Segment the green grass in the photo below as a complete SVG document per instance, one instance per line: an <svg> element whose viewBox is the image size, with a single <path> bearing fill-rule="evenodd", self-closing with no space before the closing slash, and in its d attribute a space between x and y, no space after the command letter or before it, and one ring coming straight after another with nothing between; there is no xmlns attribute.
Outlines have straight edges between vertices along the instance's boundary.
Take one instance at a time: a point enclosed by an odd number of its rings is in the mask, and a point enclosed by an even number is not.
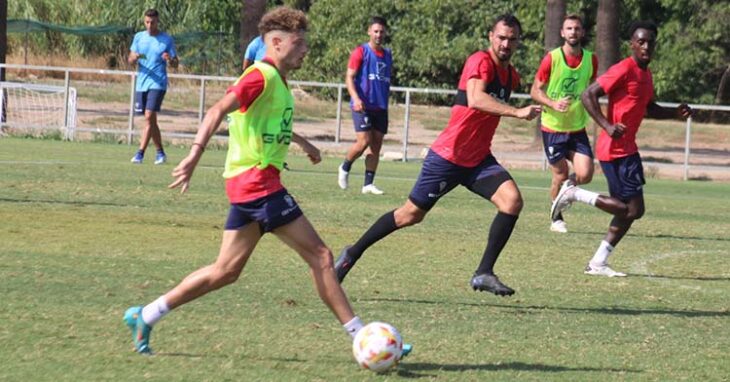
<svg viewBox="0 0 730 382"><path fill-rule="evenodd" d="M379 320L393 323L416 348L394 373L382 376L358 369L352 358L349 338L316 296L304 262L269 234L261 242L239 282L174 311L155 328L151 344L159 355L149 358L132 353L130 336L121 317L127 306L150 302L191 272L215 259L227 210L221 174L225 151L209 149L195 173L190 193L184 196L166 189L172 166L130 165L133 146L8 138L0 139L0 297L0 344L0 381L115 380L307 381L412 380L467 381L487 380L664 381L669 380L712 381L727 380L730 370L727 360L730 340L730 287L727 183L650 180L646 188L647 212L618 247L611 263L632 276L621 280L583 276L582 269L602 237L610 217L583 205L574 206L566 215L571 233L562 236L548 232L548 173L513 171L527 205L495 270L518 293L510 299L472 292L467 283L479 260L495 208L460 188L443 198L423 224L400 231L373 247L348 277L344 285L358 314L366 321ZM303 157L291 155L283 180L327 243L336 251L357 238L376 218L404 201L420 168L417 163L382 163L376 181L388 193L382 197L360 196L358 186L342 193L335 185L336 157L312 167ZM172 163L180 160L187 151L172 146L167 150ZM361 183L362 161L355 163L352 183ZM599 177L587 188L603 191L607 186Z"/></svg>

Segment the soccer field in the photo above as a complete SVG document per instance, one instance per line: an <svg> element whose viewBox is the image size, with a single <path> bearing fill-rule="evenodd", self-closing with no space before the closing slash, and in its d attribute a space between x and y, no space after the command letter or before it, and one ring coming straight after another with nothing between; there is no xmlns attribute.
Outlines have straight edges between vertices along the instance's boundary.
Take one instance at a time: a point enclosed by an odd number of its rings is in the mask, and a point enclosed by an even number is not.
<svg viewBox="0 0 730 382"><path fill-rule="evenodd" d="M263 238L238 282L174 311L154 328L151 344L157 355L145 358L133 352L131 337L121 318L126 307L152 301L194 270L215 260L228 207L221 176L225 151L207 150L186 195L166 189L172 168L188 149L169 147L170 165L152 166L150 158L140 166L128 163L136 148L132 146L10 138L0 139L0 265L0 381L116 380L305 381L414 380L463 381L490 380L579 381L652 380L722 381L730 379L730 184L647 179L645 217L635 223L610 260L615 269L630 273L628 278L587 277L581 272L601 239L611 217L584 205L575 205L565 214L570 234L549 233L548 172L512 171L525 199L525 208L495 270L518 294L508 299L472 291L468 282L480 259L495 208L462 188L443 198L422 224L395 233L369 250L343 284L357 314L365 321L386 321L397 327L415 350L392 373L382 376L359 369L352 358L350 338L317 297L304 261L270 234ZM381 197L360 195L358 186L344 192L336 186L337 157L313 167L304 157L292 155L282 180L334 253L357 238L377 217L403 203L419 171L419 163L381 162L376 183L388 193ZM606 184L599 173L588 189L605 192ZM363 162L355 163L352 184L360 185Z"/></svg>

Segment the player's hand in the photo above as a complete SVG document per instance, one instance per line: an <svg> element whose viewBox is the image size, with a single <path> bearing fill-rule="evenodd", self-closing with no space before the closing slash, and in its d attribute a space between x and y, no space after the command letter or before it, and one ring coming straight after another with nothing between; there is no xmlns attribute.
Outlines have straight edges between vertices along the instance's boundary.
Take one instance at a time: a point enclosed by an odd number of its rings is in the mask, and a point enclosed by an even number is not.
<svg viewBox="0 0 730 382"><path fill-rule="evenodd" d="M310 144L303 148L309 159L312 164L317 164L321 162L321 155L320 150L316 147Z"/></svg>
<svg viewBox="0 0 730 382"><path fill-rule="evenodd" d="M181 186L181 194L185 193L188 189L190 180L200 158L200 152L195 153L191 152L188 156L181 161L173 170L171 174L175 180L167 187L171 189Z"/></svg>
<svg viewBox="0 0 730 382"><path fill-rule="evenodd" d="M137 62L140 58L141 56L142 55L136 52L130 52L129 56L130 58L133 62Z"/></svg>
<svg viewBox="0 0 730 382"><path fill-rule="evenodd" d="M677 114L680 118L684 118L684 119L688 118L694 114L694 110L688 105L684 103L681 103L677 108Z"/></svg>
<svg viewBox="0 0 730 382"><path fill-rule="evenodd" d="M560 112L566 112L568 109L571 103L571 98L569 97L565 97L553 103L553 109Z"/></svg>
<svg viewBox="0 0 730 382"><path fill-rule="evenodd" d="M364 110L364 105L362 101L363 100L357 99L355 100L353 100L353 108L352 106L353 111L358 112L363 112Z"/></svg>
<svg viewBox="0 0 730 382"><path fill-rule="evenodd" d="M167 62L168 61L170 60L170 56L169 53L165 52L163 52L162 56L161 56L163 60Z"/></svg>
<svg viewBox="0 0 730 382"><path fill-rule="evenodd" d="M620 138L624 133L626 126L621 123L617 123L613 125L612 125L605 129L607 134L613 138L616 139L616 138Z"/></svg>
<svg viewBox="0 0 730 382"><path fill-rule="evenodd" d="M529 105L529 106L517 109L516 117L522 119L528 120L529 121L539 116L542 110L541 106L537 105Z"/></svg>

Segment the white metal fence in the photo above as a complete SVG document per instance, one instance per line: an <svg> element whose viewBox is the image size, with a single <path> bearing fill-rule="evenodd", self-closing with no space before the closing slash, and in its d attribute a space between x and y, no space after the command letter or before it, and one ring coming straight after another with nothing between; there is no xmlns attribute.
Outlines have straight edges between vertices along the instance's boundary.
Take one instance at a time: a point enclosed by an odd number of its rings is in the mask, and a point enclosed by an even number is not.
<svg viewBox="0 0 730 382"><path fill-rule="evenodd" d="M136 72L127 71L29 65L7 64L0 64L0 68L11 70L58 72L63 73L64 85L68 95L72 73L120 77L127 77L129 82L129 101L127 119L126 140L128 144L132 143L134 135L139 135L134 126L134 100ZM411 99L413 94L438 95L450 96L456 94L456 90L398 87L391 87L391 91L395 93L403 93L404 105L404 111L402 135L400 139L402 146L402 160L408 160L408 154L412 108ZM167 75L172 79L182 79L199 83L199 89L197 115L198 121L202 121L206 110L206 87L209 82L214 81L232 83L236 77L191 75L171 73ZM292 86L335 89L337 93L336 125L334 135L334 143L340 143L342 135L342 122L343 92L347 87L342 83L328 83L304 81L289 81ZM690 162L692 138L692 117L686 120L683 168L684 180L688 179L691 166ZM68 125L68 117L66 125L61 127L64 131L67 138L73 140L75 132L110 133L120 133L119 129L93 128L80 126L74 127ZM730 112L730 106L691 104L692 109L703 110ZM162 132L163 137L174 138L193 138L195 133L167 132ZM521 99L531 99L528 94L512 94L512 98ZM678 103L659 102L659 105L666 107L677 107ZM12 122L3 121L1 125L12 127ZM546 168L546 160L542 154L542 167ZM46 126L35 126L40 129L49 128ZM719 166L730 170L726 164Z"/></svg>

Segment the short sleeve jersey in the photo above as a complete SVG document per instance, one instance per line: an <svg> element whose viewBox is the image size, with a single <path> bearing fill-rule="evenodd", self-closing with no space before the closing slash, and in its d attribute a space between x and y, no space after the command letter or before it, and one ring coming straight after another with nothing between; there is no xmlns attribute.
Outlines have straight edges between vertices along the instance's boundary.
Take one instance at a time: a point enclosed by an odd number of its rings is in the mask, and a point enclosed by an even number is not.
<svg viewBox="0 0 730 382"><path fill-rule="evenodd" d="M610 124L621 123L626 126L624 134L619 138L614 139L607 134L605 130L601 130L596 146L596 158L601 161L610 161L637 153L636 135L645 114L648 104L652 101L654 94L652 74L648 68L642 70L633 58L629 57L612 66L596 80L608 97L608 107L607 118Z"/></svg>
<svg viewBox="0 0 730 382"><path fill-rule="evenodd" d="M170 57L177 57L173 38L163 32L159 32L153 36L146 31L142 31L135 34L130 50L142 55L137 62L138 66L138 76L136 82L135 90L139 92L144 92L152 89L157 90L167 90L168 80L165 61L162 57L163 53L168 53Z"/></svg>
<svg viewBox="0 0 730 382"><path fill-rule="evenodd" d="M491 114L459 104L452 106L450 119L446 127L431 146L432 150L443 158L455 164L466 167L474 167L483 161L491 152L491 145L494 134L500 120L500 116ZM484 81L487 86L498 86L512 90L517 89L520 82L519 75L511 64L506 69L496 63L487 51L479 51L470 56L464 65L458 86L458 91L465 92L467 83L470 79L478 79ZM501 99L499 94L490 94L499 101L507 102L509 98ZM511 79L511 83L507 82Z"/></svg>
<svg viewBox="0 0 730 382"><path fill-rule="evenodd" d="M262 36L259 35L249 43L245 52L244 58L250 61L260 61L264 58L266 51L266 46L263 40Z"/></svg>

